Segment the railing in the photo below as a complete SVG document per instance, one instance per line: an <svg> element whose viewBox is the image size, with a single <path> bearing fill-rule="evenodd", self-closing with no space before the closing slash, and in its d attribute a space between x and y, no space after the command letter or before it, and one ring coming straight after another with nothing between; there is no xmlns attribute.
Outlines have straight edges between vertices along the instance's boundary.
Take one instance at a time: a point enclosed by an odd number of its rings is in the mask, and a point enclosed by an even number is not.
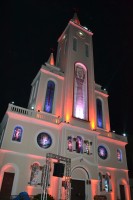
<svg viewBox="0 0 133 200"><path fill-rule="evenodd" d="M107 132L101 131L99 129L99 131L101 134L100 135L111 138L117 140L125 142L127 142L127 137L125 137L121 135L119 135L115 133L111 132Z"/></svg>
<svg viewBox="0 0 133 200"><path fill-rule="evenodd" d="M14 104L9 104L8 109L8 111L10 111L24 115L31 116L33 116L33 113L34 111L20 107L12 105Z"/></svg>
<svg viewBox="0 0 133 200"><path fill-rule="evenodd" d="M63 121L61 117L58 117L54 115L44 112L38 112L33 110L27 109L17 106L13 105L14 104L9 104L8 109L8 111L14 112L19 114L34 118L49 122L56 124L60 124ZM101 130L98 130L98 132L100 132L102 136L103 136L117 140L125 142L127 142L127 138L125 137L112 132L105 132Z"/></svg>
<svg viewBox="0 0 133 200"><path fill-rule="evenodd" d="M39 119L43 120L57 124L60 124L62 121L63 120L59 117L55 117L57 116L51 115L49 113L49 115L46 113L36 112L36 118Z"/></svg>
<svg viewBox="0 0 133 200"><path fill-rule="evenodd" d="M9 104L8 109L8 111L17 113L23 115L34 118L42 120L56 124L60 124L62 122L62 118L56 116L45 112L38 112L33 110L27 109L17 106L13 105L14 104Z"/></svg>

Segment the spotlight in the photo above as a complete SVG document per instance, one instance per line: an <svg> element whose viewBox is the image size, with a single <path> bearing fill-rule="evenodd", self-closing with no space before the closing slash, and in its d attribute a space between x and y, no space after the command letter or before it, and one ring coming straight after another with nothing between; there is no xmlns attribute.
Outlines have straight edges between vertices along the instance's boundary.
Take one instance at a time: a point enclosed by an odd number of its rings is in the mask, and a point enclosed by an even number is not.
<svg viewBox="0 0 133 200"><path fill-rule="evenodd" d="M84 26L84 29L88 30L88 28Z"/></svg>

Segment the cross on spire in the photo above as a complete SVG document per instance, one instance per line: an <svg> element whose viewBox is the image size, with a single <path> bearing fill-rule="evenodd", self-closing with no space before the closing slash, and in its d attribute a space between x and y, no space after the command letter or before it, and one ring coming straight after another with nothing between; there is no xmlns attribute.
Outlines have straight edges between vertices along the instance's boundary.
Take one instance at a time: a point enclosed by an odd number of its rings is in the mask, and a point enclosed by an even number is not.
<svg viewBox="0 0 133 200"><path fill-rule="evenodd" d="M77 15L77 12L75 12L72 20L77 24L80 25L80 22Z"/></svg>

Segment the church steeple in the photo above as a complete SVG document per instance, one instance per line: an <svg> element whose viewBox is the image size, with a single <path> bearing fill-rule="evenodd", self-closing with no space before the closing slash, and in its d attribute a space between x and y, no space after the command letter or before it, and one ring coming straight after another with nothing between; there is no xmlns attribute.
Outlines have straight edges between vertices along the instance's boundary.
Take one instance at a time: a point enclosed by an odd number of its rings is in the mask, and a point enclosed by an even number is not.
<svg viewBox="0 0 133 200"><path fill-rule="evenodd" d="M74 22L79 25L80 25L80 21L79 20L76 12L75 12L73 17L72 20Z"/></svg>

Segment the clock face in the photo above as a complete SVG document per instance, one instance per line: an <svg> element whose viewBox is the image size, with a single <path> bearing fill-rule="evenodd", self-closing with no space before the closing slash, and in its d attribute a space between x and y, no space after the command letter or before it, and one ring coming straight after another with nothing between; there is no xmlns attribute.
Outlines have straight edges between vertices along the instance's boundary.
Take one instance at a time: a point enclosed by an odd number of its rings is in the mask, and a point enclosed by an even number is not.
<svg viewBox="0 0 133 200"><path fill-rule="evenodd" d="M98 149L98 154L100 158L105 159L108 157L108 153L106 148L103 146L99 146Z"/></svg>
<svg viewBox="0 0 133 200"><path fill-rule="evenodd" d="M37 137L37 142L40 147L45 149L49 148L52 144L52 139L50 135L44 132L40 133Z"/></svg>

